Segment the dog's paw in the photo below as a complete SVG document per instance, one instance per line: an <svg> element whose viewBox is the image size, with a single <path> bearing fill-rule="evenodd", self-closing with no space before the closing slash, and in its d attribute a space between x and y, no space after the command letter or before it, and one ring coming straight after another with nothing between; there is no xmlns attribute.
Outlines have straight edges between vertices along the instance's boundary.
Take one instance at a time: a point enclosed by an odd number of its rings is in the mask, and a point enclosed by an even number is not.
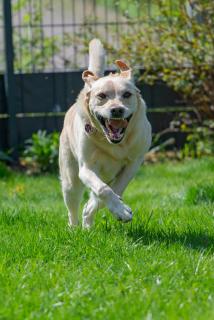
<svg viewBox="0 0 214 320"><path fill-rule="evenodd" d="M128 222L132 220L132 216L133 216L131 208L130 208L122 202L121 198L118 197L117 200L117 202L113 204L109 207L110 210L117 219L118 220L125 222Z"/></svg>
<svg viewBox="0 0 214 320"><path fill-rule="evenodd" d="M93 223L93 221L94 220L90 219L91 218L87 216L83 216L82 224L82 228L88 230L92 227Z"/></svg>
<svg viewBox="0 0 214 320"><path fill-rule="evenodd" d="M128 222L132 220L133 214L131 208L130 209L127 205L123 204L122 203L122 207L117 213L117 219L120 221L124 222Z"/></svg>

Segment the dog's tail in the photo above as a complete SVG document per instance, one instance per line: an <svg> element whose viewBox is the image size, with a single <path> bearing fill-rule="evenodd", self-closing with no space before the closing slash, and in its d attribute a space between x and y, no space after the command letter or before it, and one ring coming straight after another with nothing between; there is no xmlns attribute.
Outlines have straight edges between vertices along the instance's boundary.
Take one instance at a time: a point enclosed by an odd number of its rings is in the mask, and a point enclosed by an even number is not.
<svg viewBox="0 0 214 320"><path fill-rule="evenodd" d="M103 46L100 40L98 39L94 39L90 41L89 46L89 71L92 71L96 76L101 77L104 75L105 65L105 51Z"/></svg>

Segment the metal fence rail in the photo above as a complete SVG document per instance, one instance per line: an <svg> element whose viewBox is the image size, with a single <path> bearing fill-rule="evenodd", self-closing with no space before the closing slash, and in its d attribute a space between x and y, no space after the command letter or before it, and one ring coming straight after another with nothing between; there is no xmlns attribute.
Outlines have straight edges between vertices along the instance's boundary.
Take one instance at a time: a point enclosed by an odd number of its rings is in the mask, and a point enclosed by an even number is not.
<svg viewBox="0 0 214 320"><path fill-rule="evenodd" d="M48 72L67 71L87 67L87 55L84 50L84 45L92 36L96 34L108 43L114 44L116 47L120 45L120 35L135 27L143 28L143 24L161 17L161 11L158 0L77 0L10 0L12 7L13 35L15 56L14 67L16 72L25 73L50 71ZM180 0L168 0L169 7L172 11L178 4ZM0 51L2 51L2 45L0 40Z"/></svg>
<svg viewBox="0 0 214 320"><path fill-rule="evenodd" d="M4 10L4 25L0 19L0 52L4 53L5 60L2 64L2 56L0 60L0 68L5 72L4 81L0 75L0 148L11 148L15 150L25 139L30 137L32 133L40 129L45 129L49 131L60 130L62 125L63 114L75 100L78 93L82 86L81 70L87 67L87 53L85 49L90 39L96 35L115 46L120 46L120 34L129 31L133 28L142 28L144 23L152 23L161 14L158 1L144 0L121 0L115 1L109 0L3 0ZM179 106L180 102L177 95L161 83L154 86L140 85L149 108L153 112L149 114L155 131L160 130L167 126L172 117L172 112L163 117L163 112L159 109L166 106ZM169 7L171 11L178 4L179 0L169 0ZM3 41L2 30L6 36Z"/></svg>

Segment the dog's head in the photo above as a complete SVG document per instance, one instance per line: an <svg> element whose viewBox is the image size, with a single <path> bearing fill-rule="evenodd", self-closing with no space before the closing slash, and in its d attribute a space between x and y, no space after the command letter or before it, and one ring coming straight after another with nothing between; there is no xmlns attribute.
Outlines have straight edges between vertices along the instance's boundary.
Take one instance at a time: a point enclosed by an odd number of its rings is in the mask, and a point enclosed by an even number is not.
<svg viewBox="0 0 214 320"><path fill-rule="evenodd" d="M133 116L137 110L137 102L139 91L135 86L132 80L131 69L123 62L117 59L116 63L120 70L120 73L114 74L99 78L88 70L83 72L83 79L86 83L89 112L97 121L96 121L110 143L120 143L123 139L125 137L126 131Z"/></svg>

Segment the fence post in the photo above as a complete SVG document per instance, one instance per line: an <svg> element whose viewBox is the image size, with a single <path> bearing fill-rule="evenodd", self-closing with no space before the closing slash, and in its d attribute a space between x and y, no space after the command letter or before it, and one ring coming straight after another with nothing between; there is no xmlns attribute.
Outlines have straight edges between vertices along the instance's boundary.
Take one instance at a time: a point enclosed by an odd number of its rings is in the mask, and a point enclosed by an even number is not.
<svg viewBox="0 0 214 320"><path fill-rule="evenodd" d="M11 0L3 0L3 5L4 27L4 33L5 55L5 73L4 77L7 105L7 111L9 115L8 124L8 144L12 151L13 156L17 158L17 132L16 113L15 90L14 66L13 38L12 21Z"/></svg>

